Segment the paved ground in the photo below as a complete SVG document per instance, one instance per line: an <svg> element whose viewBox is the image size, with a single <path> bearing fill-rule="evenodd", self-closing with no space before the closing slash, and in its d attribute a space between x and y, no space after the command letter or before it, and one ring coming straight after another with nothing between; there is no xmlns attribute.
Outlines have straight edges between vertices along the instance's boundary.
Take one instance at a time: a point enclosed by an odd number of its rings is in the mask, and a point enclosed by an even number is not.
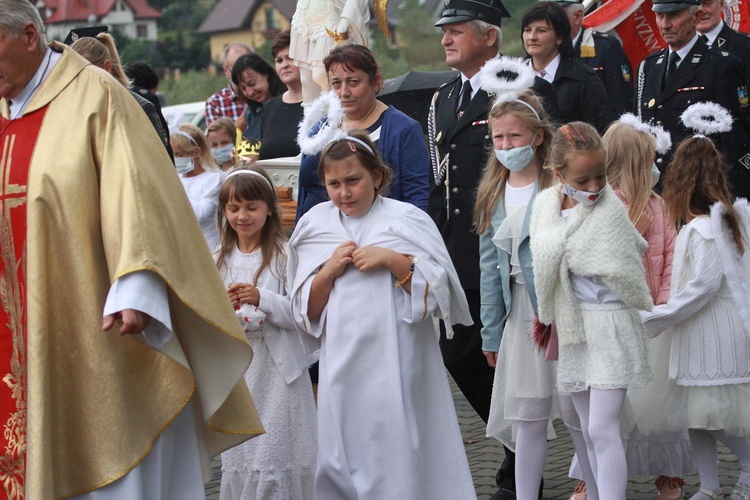
<svg viewBox="0 0 750 500"><path fill-rule="evenodd" d="M485 425L471 408L457 389L455 384L451 384L460 425L470 466L476 489L478 500L488 500L497 489L494 480L494 476L504 457L503 450L496 440L485 437ZM548 458L544 474L545 488L544 499L567 499L577 483L566 476L573 453L573 446L567 432L561 422L557 422L555 428L559 437L549 443ZM721 483L727 495L731 490L738 476L739 465L734 456L725 448L720 448L719 453ZM629 477L627 500L648 499L652 500L656 498L652 477ZM217 459L213 464L213 478L206 488L207 500L219 499L219 489L221 474L220 463ZM686 498L690 497L698 488L698 478L696 473L686 477ZM403 500L401 499L382 499L386 500Z"/></svg>

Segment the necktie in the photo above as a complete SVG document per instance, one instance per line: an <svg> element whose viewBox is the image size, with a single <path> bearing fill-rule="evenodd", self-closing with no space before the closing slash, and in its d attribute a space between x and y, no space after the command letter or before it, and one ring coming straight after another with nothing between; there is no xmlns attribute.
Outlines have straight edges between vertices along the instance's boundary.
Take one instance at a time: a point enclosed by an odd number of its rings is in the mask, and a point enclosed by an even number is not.
<svg viewBox="0 0 750 500"><path fill-rule="evenodd" d="M669 80L674 74L677 68L677 63L680 59L680 55L674 51L670 53L664 79L662 83L662 91Z"/></svg>
<svg viewBox="0 0 750 500"><path fill-rule="evenodd" d="M710 46L707 36L704 34L702 34L698 36L703 42Z"/></svg>
<svg viewBox="0 0 750 500"><path fill-rule="evenodd" d="M466 80L463 85L462 90L462 95L460 103L456 114L460 117L468 106L471 100L472 88L470 80Z"/></svg>

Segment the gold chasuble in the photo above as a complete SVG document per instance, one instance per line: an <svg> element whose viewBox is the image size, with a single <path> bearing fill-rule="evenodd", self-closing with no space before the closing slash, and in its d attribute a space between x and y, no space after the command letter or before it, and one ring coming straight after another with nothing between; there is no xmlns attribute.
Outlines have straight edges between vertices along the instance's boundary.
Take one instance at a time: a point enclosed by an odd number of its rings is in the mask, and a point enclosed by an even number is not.
<svg viewBox="0 0 750 500"><path fill-rule="evenodd" d="M9 122L7 102L1 101L4 119L0 120L0 208L2 237L0 355L0 423L3 427L0 452L0 498L53 499L84 493L116 481L135 467L149 452L155 440L193 397L204 471L210 474L208 460L222 451L263 432L243 377L252 356L177 174L145 114L124 87L66 47L53 42L52 48L64 54L31 100L22 117ZM147 345L141 336L101 331L103 307L112 282L137 270L157 273L167 285L174 335L161 350Z"/></svg>

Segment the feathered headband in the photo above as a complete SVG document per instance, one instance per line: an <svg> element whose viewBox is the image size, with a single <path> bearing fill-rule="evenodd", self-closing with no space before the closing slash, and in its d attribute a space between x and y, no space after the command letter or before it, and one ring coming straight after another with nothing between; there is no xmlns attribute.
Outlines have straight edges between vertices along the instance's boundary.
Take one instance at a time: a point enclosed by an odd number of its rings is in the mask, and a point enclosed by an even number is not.
<svg viewBox="0 0 750 500"><path fill-rule="evenodd" d="M479 86L488 93L496 96L493 107L501 103L512 101L518 102L526 106L540 119L538 112L528 103L518 99L519 93L531 87L535 80L535 74L533 70L523 59L503 56L486 62L479 72Z"/></svg>
<svg viewBox="0 0 750 500"><path fill-rule="evenodd" d="M707 136L718 133L728 132L732 130L732 117L729 111L720 105L712 102L699 102L688 107L679 118L685 126L697 132L697 136Z"/></svg>
<svg viewBox="0 0 750 500"><path fill-rule="evenodd" d="M313 155L323 150L328 143L342 138L348 134L339 127L343 121L344 114L340 101L334 91L329 91L313 101L309 107L305 108L304 117L299 126L297 141L303 154ZM316 135L311 135L314 125L324 119Z"/></svg>
<svg viewBox="0 0 750 500"><path fill-rule="evenodd" d="M636 130L641 132L645 132L653 136L656 142L656 146L655 149L658 154L663 155L667 153L672 146L672 142L670 134L665 129L660 126L646 124L633 114L629 113L625 113L617 120L622 124L630 126Z"/></svg>

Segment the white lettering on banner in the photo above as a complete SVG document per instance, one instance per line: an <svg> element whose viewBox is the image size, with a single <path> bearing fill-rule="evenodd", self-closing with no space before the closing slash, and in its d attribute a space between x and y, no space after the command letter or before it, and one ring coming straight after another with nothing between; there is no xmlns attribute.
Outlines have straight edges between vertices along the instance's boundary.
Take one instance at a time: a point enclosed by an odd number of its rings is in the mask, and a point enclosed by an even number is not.
<svg viewBox="0 0 750 500"><path fill-rule="evenodd" d="M661 49L661 47L652 28L642 11L642 7L640 7L633 13L636 30L646 47L648 53Z"/></svg>

